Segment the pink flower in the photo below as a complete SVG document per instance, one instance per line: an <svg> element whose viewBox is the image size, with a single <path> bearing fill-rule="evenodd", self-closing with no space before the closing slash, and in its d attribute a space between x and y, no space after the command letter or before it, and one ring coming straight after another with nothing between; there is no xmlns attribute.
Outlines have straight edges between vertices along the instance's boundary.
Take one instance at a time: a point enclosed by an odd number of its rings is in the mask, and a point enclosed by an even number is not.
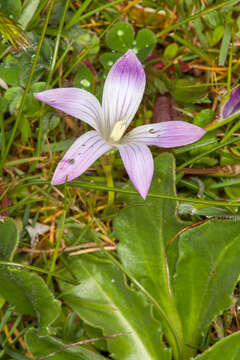
<svg viewBox="0 0 240 360"><path fill-rule="evenodd" d="M224 119L231 116L232 115L237 112L240 111L240 87L239 87L233 91L229 99L223 106L222 111L223 119Z"/></svg>
<svg viewBox="0 0 240 360"><path fill-rule="evenodd" d="M182 121L171 121L139 126L124 135L124 134L136 113L143 96L146 81L143 67L131 49L114 64L109 72L104 85L102 106L95 96L84 90L76 88L63 88L48 90L33 94L37 99L45 103L77 118L89 124L93 129L77 138L58 165L54 173L51 183L55 185L64 183L66 179L70 181L84 173L90 165L102 155L114 147L118 149L129 177L142 198L146 198L152 179L154 169L153 158L147 145L154 145L165 148L170 148L193 143L204 135L205 131L199 127Z"/></svg>

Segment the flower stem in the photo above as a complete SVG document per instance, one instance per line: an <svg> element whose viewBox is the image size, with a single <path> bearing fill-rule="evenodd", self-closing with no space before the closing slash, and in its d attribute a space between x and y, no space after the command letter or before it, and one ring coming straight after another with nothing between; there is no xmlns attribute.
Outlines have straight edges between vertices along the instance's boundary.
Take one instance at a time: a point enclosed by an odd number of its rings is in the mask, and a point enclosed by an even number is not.
<svg viewBox="0 0 240 360"><path fill-rule="evenodd" d="M114 183L112 175L112 166L113 160L111 154L106 154L103 159L103 168L105 173L107 186L110 187L114 187ZM108 194L108 202L107 204L108 208L111 207L114 202L115 194L113 191L109 191Z"/></svg>

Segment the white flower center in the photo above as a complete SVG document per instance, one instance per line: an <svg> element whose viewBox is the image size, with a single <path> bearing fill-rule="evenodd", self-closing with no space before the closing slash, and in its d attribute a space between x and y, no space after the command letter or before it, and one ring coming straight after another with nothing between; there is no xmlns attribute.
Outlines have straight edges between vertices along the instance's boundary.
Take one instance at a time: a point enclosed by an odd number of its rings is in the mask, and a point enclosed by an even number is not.
<svg viewBox="0 0 240 360"><path fill-rule="evenodd" d="M110 135L110 139L115 142L119 141L121 138L126 129L126 121L124 120L120 120L122 121L118 121L114 126L112 131Z"/></svg>

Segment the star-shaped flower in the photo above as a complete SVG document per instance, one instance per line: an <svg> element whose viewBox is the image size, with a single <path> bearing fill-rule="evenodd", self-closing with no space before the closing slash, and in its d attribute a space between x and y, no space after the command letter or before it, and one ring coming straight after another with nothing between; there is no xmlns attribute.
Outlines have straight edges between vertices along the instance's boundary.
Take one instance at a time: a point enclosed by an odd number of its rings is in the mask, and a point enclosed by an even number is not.
<svg viewBox="0 0 240 360"><path fill-rule="evenodd" d="M154 169L153 158L147 145L154 145L165 148L171 148L193 143L204 135L205 131L199 127L183 121L172 121L139 126L125 134L128 127L136 113L143 96L146 81L143 67L132 50L129 50L114 64L109 72L104 85L102 102L102 106L94 95L84 90L77 88L63 88L48 90L33 94L37 99L55 108L73 116L87 123L94 129L87 132L76 139L56 168L51 183L55 185L64 183L66 180L71 181L86 171L88 167L102 155L114 147L118 149L129 177L142 198L146 198L152 179Z"/></svg>

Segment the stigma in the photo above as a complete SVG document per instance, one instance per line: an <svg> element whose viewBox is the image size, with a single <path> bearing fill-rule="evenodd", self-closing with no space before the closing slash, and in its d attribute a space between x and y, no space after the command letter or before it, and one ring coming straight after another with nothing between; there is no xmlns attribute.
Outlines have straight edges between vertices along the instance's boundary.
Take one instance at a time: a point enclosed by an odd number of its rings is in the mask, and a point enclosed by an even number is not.
<svg viewBox="0 0 240 360"><path fill-rule="evenodd" d="M120 140L124 133L126 129L126 121L124 120L120 120L122 121L118 121L114 126L112 131L110 135L110 139L114 142L118 142Z"/></svg>

